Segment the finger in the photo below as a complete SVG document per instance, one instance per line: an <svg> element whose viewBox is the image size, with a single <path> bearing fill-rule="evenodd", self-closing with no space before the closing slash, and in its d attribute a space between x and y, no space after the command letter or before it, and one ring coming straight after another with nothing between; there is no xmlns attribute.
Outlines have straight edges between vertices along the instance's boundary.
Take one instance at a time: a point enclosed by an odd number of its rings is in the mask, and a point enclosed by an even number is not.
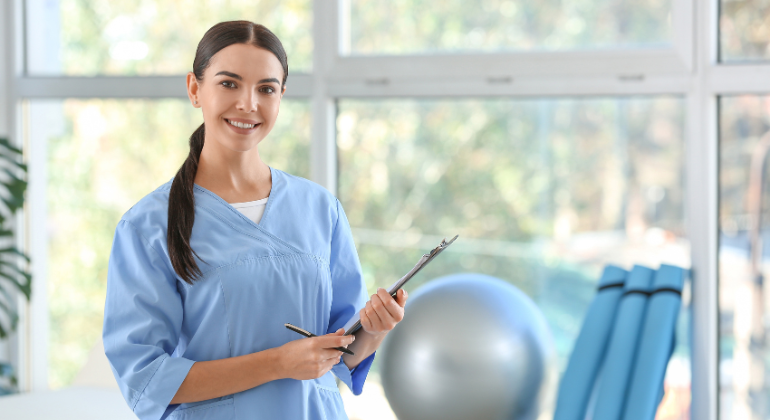
<svg viewBox="0 0 770 420"><path fill-rule="evenodd" d="M355 336L351 335L347 336L342 335L338 335L336 333L323 336L317 338L321 339L319 345L324 348L345 347L351 344L355 340Z"/></svg>
<svg viewBox="0 0 770 420"><path fill-rule="evenodd" d="M323 362L327 364L326 366L328 367L327 372L332 369L335 365L341 362L342 360L341 356L336 356L325 361Z"/></svg>
<svg viewBox="0 0 770 420"><path fill-rule="evenodd" d="M404 289L400 289L397 293L396 301L398 305L402 308L404 308L408 297L408 293Z"/></svg>
<svg viewBox="0 0 770 420"><path fill-rule="evenodd" d="M375 331L381 331L383 326L383 322L373 307L371 299L366 305L364 309L367 315L370 319L372 326ZM376 298L376 295L373 295L372 298Z"/></svg>
<svg viewBox="0 0 770 420"><path fill-rule="evenodd" d="M366 313L365 309L361 309L360 311L360 315L361 325L364 329L368 331L372 330L372 326L371 321Z"/></svg>
<svg viewBox="0 0 770 420"><path fill-rule="evenodd" d="M343 353L333 348L324 348L319 352L319 356L318 359L326 361L340 357Z"/></svg>
<svg viewBox="0 0 770 420"><path fill-rule="evenodd" d="M336 337L343 336L345 331L343 328L339 328L339 329L333 332L323 335L322 337Z"/></svg>
<svg viewBox="0 0 770 420"><path fill-rule="evenodd" d="M380 312L377 304L374 309L378 310L381 319L390 318L397 322L401 320L403 313L402 308L384 288L380 288L376 295L383 308L387 313ZM374 297L373 299L373 304L377 303Z"/></svg>
<svg viewBox="0 0 770 420"><path fill-rule="evenodd" d="M380 320L382 325L385 329L389 329L388 326L396 323L395 317L398 317L397 310L398 306L389 295L385 291L386 296L384 299L379 292L377 294L373 295L371 300L373 309ZM390 310L387 303L389 299L395 308ZM397 313L390 313L391 310Z"/></svg>

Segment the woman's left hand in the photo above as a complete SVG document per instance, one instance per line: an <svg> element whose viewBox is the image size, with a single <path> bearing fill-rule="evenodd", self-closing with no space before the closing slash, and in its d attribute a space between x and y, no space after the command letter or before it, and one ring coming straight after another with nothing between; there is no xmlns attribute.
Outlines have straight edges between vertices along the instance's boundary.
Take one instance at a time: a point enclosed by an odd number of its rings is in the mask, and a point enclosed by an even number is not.
<svg viewBox="0 0 770 420"><path fill-rule="evenodd" d="M367 302L365 307L360 312L361 325L367 333L377 336L386 334L396 326L404 318L404 309L408 295L405 290L399 288L395 300L384 288L379 288L376 294L372 295L371 300Z"/></svg>

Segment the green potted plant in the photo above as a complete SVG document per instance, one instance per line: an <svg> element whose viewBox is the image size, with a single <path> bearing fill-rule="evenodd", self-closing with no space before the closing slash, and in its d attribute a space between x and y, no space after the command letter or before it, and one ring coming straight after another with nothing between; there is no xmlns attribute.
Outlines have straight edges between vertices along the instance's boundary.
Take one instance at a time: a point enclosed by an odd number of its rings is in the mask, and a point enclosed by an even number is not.
<svg viewBox="0 0 770 420"><path fill-rule="evenodd" d="M18 319L14 289L19 290L29 301L31 294L31 275L28 270L29 257L14 246L15 236L13 229L9 226L15 213L23 207L24 201L24 196L27 186L26 176L27 172L27 166L21 162L22 151L10 144L9 140L5 138L0 138L0 161L2 161L0 172L0 199L3 203L0 208L0 339L5 339L17 327ZM0 360L0 395L16 392L17 380L11 364Z"/></svg>

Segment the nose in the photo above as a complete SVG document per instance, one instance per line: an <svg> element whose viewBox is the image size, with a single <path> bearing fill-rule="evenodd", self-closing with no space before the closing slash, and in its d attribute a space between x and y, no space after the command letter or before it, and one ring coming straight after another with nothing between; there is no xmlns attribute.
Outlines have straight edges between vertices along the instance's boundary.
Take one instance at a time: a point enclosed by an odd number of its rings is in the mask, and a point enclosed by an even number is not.
<svg viewBox="0 0 770 420"><path fill-rule="evenodd" d="M258 108L259 103L259 96L256 91L249 89L243 89L236 106L237 109L244 112L256 112Z"/></svg>

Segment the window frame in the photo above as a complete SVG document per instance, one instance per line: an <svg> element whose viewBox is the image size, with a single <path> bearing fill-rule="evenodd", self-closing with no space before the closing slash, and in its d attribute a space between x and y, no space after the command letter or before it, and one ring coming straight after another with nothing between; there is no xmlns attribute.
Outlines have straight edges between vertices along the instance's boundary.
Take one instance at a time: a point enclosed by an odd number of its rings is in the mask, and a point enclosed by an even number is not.
<svg viewBox="0 0 770 420"><path fill-rule="evenodd" d="M492 96L521 97L676 94L685 96L686 204L686 227L691 245L693 289L692 308L692 386L692 418L714 420L718 417L718 239L718 177L717 98L721 95L741 93L770 93L770 64L723 64L718 62L718 38L719 0L672 0L672 45L668 48L631 50L530 52L388 56L348 56L345 50L346 0L313 0L313 69L311 74L290 74L286 97L311 99L311 178L335 194L337 182L336 141L336 100L343 97L387 98L392 97L479 97ZM36 77L25 74L24 0L10 0L0 6L0 56L13 58L0 65L0 112L0 134L5 130L17 144L24 144L29 167L28 205L18 220L20 245L31 255L34 277L32 302L28 304L20 298L21 323L17 334L3 346L0 342L0 356L9 356L20 372L20 384L23 390L47 390L48 319L46 281L47 242L44 229L32 229L46 224L46 144L29 144L24 131L26 102L32 99L69 98L187 98L181 76L89 77Z"/></svg>

